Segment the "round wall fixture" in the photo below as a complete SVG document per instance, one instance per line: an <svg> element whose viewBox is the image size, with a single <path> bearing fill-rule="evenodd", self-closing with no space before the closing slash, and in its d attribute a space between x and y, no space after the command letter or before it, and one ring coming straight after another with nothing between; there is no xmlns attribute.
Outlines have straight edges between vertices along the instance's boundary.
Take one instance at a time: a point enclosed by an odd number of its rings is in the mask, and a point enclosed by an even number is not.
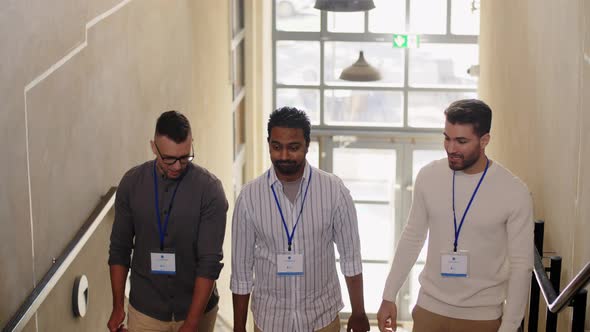
<svg viewBox="0 0 590 332"><path fill-rule="evenodd" d="M84 275L76 277L75 281L72 294L72 301L74 316L77 317L83 317L86 315L88 304L89 286L87 277Z"/></svg>

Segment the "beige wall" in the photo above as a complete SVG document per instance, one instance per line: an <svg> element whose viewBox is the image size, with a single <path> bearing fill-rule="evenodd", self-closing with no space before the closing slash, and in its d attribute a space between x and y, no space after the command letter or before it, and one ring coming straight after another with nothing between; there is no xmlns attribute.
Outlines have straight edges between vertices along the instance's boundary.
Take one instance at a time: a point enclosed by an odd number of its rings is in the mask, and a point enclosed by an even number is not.
<svg viewBox="0 0 590 332"><path fill-rule="evenodd" d="M218 281L218 289L221 297L219 307L219 316L226 322L232 322L231 292L229 290L229 282L231 266L231 232L231 216L233 204L233 162L232 93L229 66L230 60L229 1L201 1L190 1L191 12L195 13L192 30L194 35L193 52L194 56L193 81L193 96L194 108L197 112L194 117L193 125L195 141L201 142L195 147L197 158L196 162L211 170L222 180L227 198L230 204L224 247L224 267Z"/></svg>
<svg viewBox="0 0 590 332"><path fill-rule="evenodd" d="M103 262L108 259L108 252L104 250L104 244L108 243L115 212L111 210L75 259L47 298L37 310L38 320L38 331L61 331L65 332L90 331L105 331L110 312L104 308L110 308L112 303L109 294L110 280L105 277L104 264L97 264L97 262ZM72 289L76 278L84 274L88 280L88 303L87 314L82 318L75 318L72 313Z"/></svg>
<svg viewBox="0 0 590 332"><path fill-rule="evenodd" d="M0 326L4 325L50 266L52 257L57 257L110 186L116 185L126 169L152 157L148 143L153 134L155 119L164 110L175 109L185 112L193 124L198 163L207 167L222 180L231 203L232 155L231 91L228 71L229 57L228 8L227 1L96 0L18 1L10 0L0 4L0 99L2 103L0 114L0 143L3 167L0 176L0 265L4 267L0 279ZM110 303L110 289L98 290L109 277L105 257L108 242L104 242L102 250L96 245L95 259L76 266L80 271L92 268L101 283L94 287L90 310L101 311L93 321L101 321L98 330L102 330L111 308L100 308L99 303ZM38 312L39 331L55 330L52 324L63 308L47 305ZM64 288L57 287L47 303L62 302ZM34 330L35 324L29 324L27 330ZM103 13L105 18L93 20ZM230 273L226 267L223 278Z"/></svg>
<svg viewBox="0 0 590 332"><path fill-rule="evenodd" d="M584 0L566 1L531 0L521 1L500 0L496 1L482 1L480 45L480 96L492 106L494 113L490 154L523 179L533 194L536 218L545 220L545 250L554 251L563 257L562 288L590 259L590 247L588 240L590 229L590 117L588 111L590 101L590 3ZM559 330L569 330L572 309L566 309L559 322ZM590 328L588 321L585 328Z"/></svg>
<svg viewBox="0 0 590 332"><path fill-rule="evenodd" d="M246 45L247 119L246 131L248 144L246 153L248 157L246 167L246 182L256 178L270 166L268 152L266 145L267 130L266 126L268 117L273 109L272 100L272 52L272 22L269 18L272 14L272 2L264 0L246 0Z"/></svg>

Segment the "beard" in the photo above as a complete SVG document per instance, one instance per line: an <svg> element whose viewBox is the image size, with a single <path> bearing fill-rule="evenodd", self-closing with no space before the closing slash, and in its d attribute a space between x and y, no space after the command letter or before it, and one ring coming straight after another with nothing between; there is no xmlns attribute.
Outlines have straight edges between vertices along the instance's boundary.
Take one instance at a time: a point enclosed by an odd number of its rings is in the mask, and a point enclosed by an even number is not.
<svg viewBox="0 0 590 332"><path fill-rule="evenodd" d="M301 168L303 164L304 163L297 164L295 161L291 160L274 160L273 164L276 170L280 173L285 175L289 175L296 174Z"/></svg>
<svg viewBox="0 0 590 332"><path fill-rule="evenodd" d="M156 162L156 166L161 173L166 179L175 180L180 179L184 174L187 168L187 165L183 165L180 169L176 171L171 169L166 165L160 164L160 162Z"/></svg>
<svg viewBox="0 0 590 332"><path fill-rule="evenodd" d="M448 163L450 168L455 171L461 171L466 169L470 167L476 163L480 157L480 153L466 157L462 154L448 154Z"/></svg>

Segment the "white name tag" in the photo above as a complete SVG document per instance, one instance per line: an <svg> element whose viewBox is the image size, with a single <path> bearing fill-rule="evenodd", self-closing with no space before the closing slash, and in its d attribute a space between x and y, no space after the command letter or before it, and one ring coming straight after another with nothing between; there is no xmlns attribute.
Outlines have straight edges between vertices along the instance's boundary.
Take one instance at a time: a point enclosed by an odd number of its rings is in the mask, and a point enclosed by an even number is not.
<svg viewBox="0 0 590 332"><path fill-rule="evenodd" d="M303 268L303 254L277 254L277 274L282 276L299 275L304 275Z"/></svg>
<svg viewBox="0 0 590 332"><path fill-rule="evenodd" d="M167 252L153 251L150 253L151 257L151 273L156 274L162 274L175 275L176 271L175 266L175 253Z"/></svg>
<svg viewBox="0 0 590 332"><path fill-rule="evenodd" d="M469 256L467 251L461 251L459 252L441 253L441 276L446 277L468 277L468 270Z"/></svg>

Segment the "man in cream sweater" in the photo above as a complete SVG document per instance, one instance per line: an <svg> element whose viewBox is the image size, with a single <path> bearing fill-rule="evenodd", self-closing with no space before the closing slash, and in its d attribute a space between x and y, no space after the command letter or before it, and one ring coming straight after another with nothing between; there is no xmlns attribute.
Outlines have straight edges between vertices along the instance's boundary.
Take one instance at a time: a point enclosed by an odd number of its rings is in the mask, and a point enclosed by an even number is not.
<svg viewBox="0 0 590 332"><path fill-rule="evenodd" d="M397 311L395 300L429 233L427 259L419 280L421 286L416 305L413 310L414 332L472 331L483 332L493 331L516 332L524 314L533 264L533 221L531 196L525 184L497 162L487 158L485 149L490 140L491 110L484 102L477 100L460 100L451 104L445 111L444 145L448 157L428 164L419 173L415 181L413 202L407 224L399 242L385 287L381 306L377 315L380 331L395 331Z"/></svg>

